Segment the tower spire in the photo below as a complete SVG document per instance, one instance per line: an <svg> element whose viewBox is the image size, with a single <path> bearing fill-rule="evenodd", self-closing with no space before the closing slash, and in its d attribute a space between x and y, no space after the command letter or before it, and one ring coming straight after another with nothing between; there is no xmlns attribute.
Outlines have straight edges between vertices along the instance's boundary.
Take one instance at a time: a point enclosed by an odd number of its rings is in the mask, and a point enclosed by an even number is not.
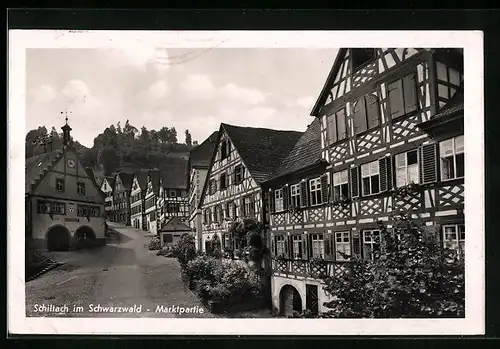
<svg viewBox="0 0 500 349"><path fill-rule="evenodd" d="M68 145L69 146L71 138L70 133L70 131L73 129L68 125L68 111L66 110L65 112L61 112L61 114L65 115L65 123L61 128L63 131L63 146L65 149ZM71 110L69 113L70 114L71 114Z"/></svg>

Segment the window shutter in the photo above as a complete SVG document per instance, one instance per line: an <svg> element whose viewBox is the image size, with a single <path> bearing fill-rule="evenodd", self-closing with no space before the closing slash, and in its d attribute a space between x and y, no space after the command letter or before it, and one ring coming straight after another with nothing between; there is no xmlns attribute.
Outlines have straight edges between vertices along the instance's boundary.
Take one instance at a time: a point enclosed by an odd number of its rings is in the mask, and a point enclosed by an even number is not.
<svg viewBox="0 0 500 349"><path fill-rule="evenodd" d="M386 157L387 178L387 190L391 190L393 186L393 172L392 157Z"/></svg>
<svg viewBox="0 0 500 349"><path fill-rule="evenodd" d="M308 183L307 181L303 181L300 183L301 191L301 207L307 207L308 205L308 189L307 185Z"/></svg>
<svg viewBox="0 0 500 349"><path fill-rule="evenodd" d="M301 244L299 244L300 248L301 248L300 253L302 261L303 260L307 260L309 255L308 245L309 247L308 240L309 236L305 234L302 234Z"/></svg>
<svg viewBox="0 0 500 349"><path fill-rule="evenodd" d="M302 240L305 241L306 241L307 249L307 256L302 256L306 258L302 258L304 259L308 259L312 258L313 255L312 250L312 234L305 234L303 235L307 238Z"/></svg>
<svg viewBox="0 0 500 349"><path fill-rule="evenodd" d="M378 100L375 96L369 94L366 98L367 103L366 107L367 113L367 118L368 128L376 127L380 124L380 120L379 113L380 112Z"/></svg>
<svg viewBox="0 0 500 349"><path fill-rule="evenodd" d="M275 213L275 194L274 190L270 190L268 196L269 194L269 208L271 213Z"/></svg>
<svg viewBox="0 0 500 349"><path fill-rule="evenodd" d="M280 189L282 189L283 201L283 209L287 211L290 205L289 194L289 188L288 186L284 186Z"/></svg>
<svg viewBox="0 0 500 349"><path fill-rule="evenodd" d="M359 196L359 167L355 167L350 169L351 177L351 197L354 198Z"/></svg>
<svg viewBox="0 0 500 349"><path fill-rule="evenodd" d="M336 119L335 114L332 114L328 116L328 125L327 129L328 135L328 139L330 144L335 143L337 140L337 135L336 128L337 130Z"/></svg>
<svg viewBox="0 0 500 349"><path fill-rule="evenodd" d="M346 115L345 109L342 109L336 113L336 119L338 134L338 138L339 140L347 138Z"/></svg>
<svg viewBox="0 0 500 349"><path fill-rule="evenodd" d="M285 246L285 257L287 258L291 258L293 255L292 250L291 252L292 247L291 236L286 236L286 234L284 238Z"/></svg>
<svg viewBox="0 0 500 349"><path fill-rule="evenodd" d="M354 130L355 134L357 134L366 130L367 128L366 115L365 100L364 96L357 101L357 102L354 107L353 114L354 126Z"/></svg>
<svg viewBox="0 0 500 349"><path fill-rule="evenodd" d="M404 77L403 79L404 99L404 103L405 113L409 113L417 109L417 96L416 87L415 74L411 74Z"/></svg>
<svg viewBox="0 0 500 349"><path fill-rule="evenodd" d="M354 257L361 258L361 243L360 234L358 231L354 231L352 234L352 253Z"/></svg>
<svg viewBox="0 0 500 349"><path fill-rule="evenodd" d="M277 237L275 236L273 236L271 240L271 250L273 255L276 256L277 256L277 241L276 243Z"/></svg>
<svg viewBox="0 0 500 349"><path fill-rule="evenodd" d="M398 117L404 114L404 106L402 80L398 80L388 85L388 97L389 101L390 113L391 117L394 118Z"/></svg>
<svg viewBox="0 0 500 349"><path fill-rule="evenodd" d="M333 240L333 237L331 233L329 233L325 232L323 235L324 242L325 260L334 260Z"/></svg>
<svg viewBox="0 0 500 349"><path fill-rule="evenodd" d="M381 191L385 191L389 190L389 184L388 186L389 181L388 176L388 169L387 162L388 158L384 157L384 158L379 159L379 163L380 183L380 187Z"/></svg>
<svg viewBox="0 0 500 349"><path fill-rule="evenodd" d="M327 179L328 174L325 174L321 176L321 185L322 201L323 203L327 203L328 201L328 177Z"/></svg>
<svg viewBox="0 0 500 349"><path fill-rule="evenodd" d="M436 143L431 144L423 145L420 150L419 154L421 159L421 174L420 178L422 183L428 183L437 181L437 165Z"/></svg>

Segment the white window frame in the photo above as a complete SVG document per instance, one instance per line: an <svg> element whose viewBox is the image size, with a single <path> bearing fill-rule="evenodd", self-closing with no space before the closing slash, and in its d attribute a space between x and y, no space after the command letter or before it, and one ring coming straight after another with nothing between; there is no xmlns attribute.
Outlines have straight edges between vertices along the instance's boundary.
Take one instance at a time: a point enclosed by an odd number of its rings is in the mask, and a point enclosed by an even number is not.
<svg viewBox="0 0 500 349"><path fill-rule="evenodd" d="M340 231L334 233L334 240L335 260L338 261L349 261L350 259L351 258L346 258L340 254L338 253L341 252L350 255L352 254L351 249L350 231Z"/></svg>
<svg viewBox="0 0 500 349"><path fill-rule="evenodd" d="M365 259L369 259L372 260L374 259L374 255L373 253L375 244L376 245L380 245L380 241L381 233L379 229L366 229L368 230L363 230L362 234L363 242L363 254ZM365 252L365 245L369 245L371 249L371 254L370 256L366 256ZM378 242L374 242L374 236L378 236L379 240Z"/></svg>
<svg viewBox="0 0 500 349"><path fill-rule="evenodd" d="M465 176L457 176L457 161L456 159L458 154L464 154L464 134L456 137L450 138L439 142L439 155L441 178L442 181L452 180L462 178ZM452 177L444 178L445 173L444 164L446 160L450 159L451 157L453 161L453 166L454 176ZM451 142L451 146L452 154L443 154L443 145L448 142ZM461 147L457 149L457 139L462 139L462 143ZM465 165L464 167L464 173L465 171Z"/></svg>
<svg viewBox="0 0 500 349"><path fill-rule="evenodd" d="M299 184L295 184L290 186L290 202L291 206L297 208L301 206L301 195L300 182Z"/></svg>
<svg viewBox="0 0 500 349"><path fill-rule="evenodd" d="M284 202L283 189L279 189L275 190L275 210L276 212L280 212L284 210Z"/></svg>
<svg viewBox="0 0 500 349"><path fill-rule="evenodd" d="M381 192L380 177L380 167L379 162L380 161L377 160L367 163L361 165L361 175L362 193L361 191L362 196L372 195L377 194ZM372 181L374 176L378 176L379 182L379 188L378 192L372 192ZM369 193L365 193L365 185L363 179L365 178L369 178ZM376 164L377 168L376 172L373 169L373 165ZM368 169L368 173L364 173L364 169Z"/></svg>
<svg viewBox="0 0 500 349"><path fill-rule="evenodd" d="M296 260L300 260L303 258L305 251L302 250L303 244L303 235L301 234L295 234L290 236L292 236L292 259ZM301 255L299 257L299 251L301 251Z"/></svg>
<svg viewBox="0 0 500 349"><path fill-rule="evenodd" d="M461 253L465 250L465 224L447 224L442 226L443 247L451 249L457 251L459 258L461 257ZM456 236L452 239L448 238L448 234L453 234ZM445 231L450 228L453 228L453 232L449 231L449 232ZM464 231L460 231L460 227L462 227ZM461 234L464 234L462 238Z"/></svg>
<svg viewBox="0 0 500 349"><path fill-rule="evenodd" d="M311 241L312 247L311 245L312 257L315 258L324 258L325 254L324 238L324 234L322 233L312 233L311 236Z"/></svg>
<svg viewBox="0 0 500 349"><path fill-rule="evenodd" d="M333 196L334 200L342 199L342 186L347 185L347 198L349 195L349 176L348 169L347 169L333 173ZM338 188L339 194L337 198L336 194L336 189ZM344 177L343 179L344 175L345 173L345 179Z"/></svg>
<svg viewBox="0 0 500 349"><path fill-rule="evenodd" d="M285 240L286 236L284 235L276 235L275 243L276 245L276 255L277 257L281 257L286 256L286 247Z"/></svg>
<svg viewBox="0 0 500 349"><path fill-rule="evenodd" d="M319 176L318 178L312 179L309 182L309 186L310 198L311 206L317 206L322 204L322 196L321 179Z"/></svg>
<svg viewBox="0 0 500 349"><path fill-rule="evenodd" d="M395 179L396 187L402 187L408 185L412 183L419 183L420 179L420 173L419 175L420 165L418 149L414 149L403 153L396 154L394 159L395 165ZM408 162L408 153L416 151L417 157L417 163L409 166L416 166L416 176L417 176L416 180L410 180L410 174ZM403 172L404 170L405 175L404 182L397 182L402 178L398 176L398 171ZM404 164L400 165L399 158L400 160L402 156L404 160Z"/></svg>

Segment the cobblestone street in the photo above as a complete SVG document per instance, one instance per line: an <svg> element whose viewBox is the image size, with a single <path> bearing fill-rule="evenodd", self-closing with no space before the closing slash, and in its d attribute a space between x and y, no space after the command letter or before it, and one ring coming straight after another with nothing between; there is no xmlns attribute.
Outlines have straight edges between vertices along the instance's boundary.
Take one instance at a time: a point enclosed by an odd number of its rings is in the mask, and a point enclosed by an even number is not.
<svg viewBox="0 0 500 349"><path fill-rule="evenodd" d="M120 235L120 240L112 240L104 247L90 250L50 253L52 259L66 263L62 266L51 271L34 280L26 283L26 316L120 317L213 317L192 292L185 287L181 279L179 263L174 259L157 256L155 252L149 251L146 246L149 240L142 231L127 227L112 227ZM107 307L141 307L140 312L120 313L101 310L97 313L92 311L96 306ZM163 305L164 309L173 306L184 307L191 314L180 314L173 312L158 312L157 307ZM68 306L61 313L57 307ZM40 311L43 304L48 311Z"/></svg>

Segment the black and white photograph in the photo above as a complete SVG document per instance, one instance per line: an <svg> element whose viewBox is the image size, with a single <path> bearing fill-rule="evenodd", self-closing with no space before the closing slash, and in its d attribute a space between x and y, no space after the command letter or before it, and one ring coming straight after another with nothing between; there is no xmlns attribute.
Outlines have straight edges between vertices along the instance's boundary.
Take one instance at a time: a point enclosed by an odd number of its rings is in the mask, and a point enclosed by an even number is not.
<svg viewBox="0 0 500 349"><path fill-rule="evenodd" d="M286 334L325 335L484 334L484 190L482 33L478 32L314 32L34 31L10 31L9 72L9 210L9 327L20 333L57 334ZM25 234L18 228L24 207ZM24 165L24 204L20 201Z"/></svg>

